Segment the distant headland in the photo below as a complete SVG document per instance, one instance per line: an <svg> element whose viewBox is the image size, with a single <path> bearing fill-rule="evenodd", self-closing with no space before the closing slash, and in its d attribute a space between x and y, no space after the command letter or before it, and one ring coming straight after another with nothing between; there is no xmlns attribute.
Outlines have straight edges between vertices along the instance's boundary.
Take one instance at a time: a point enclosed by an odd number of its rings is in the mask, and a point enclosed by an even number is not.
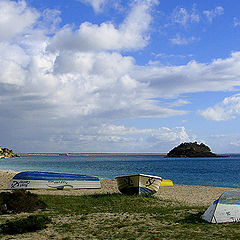
<svg viewBox="0 0 240 240"><path fill-rule="evenodd" d="M2 148L0 145L0 158L11 158L20 157L20 155L16 154L13 153L13 151L7 148Z"/></svg>
<svg viewBox="0 0 240 240"><path fill-rule="evenodd" d="M190 143L184 142L186 143L182 143L178 146L174 148L168 153L166 157L206 157L221 157L221 156L211 152L211 150L207 145L203 144L204 143L199 144L196 142L188 142Z"/></svg>

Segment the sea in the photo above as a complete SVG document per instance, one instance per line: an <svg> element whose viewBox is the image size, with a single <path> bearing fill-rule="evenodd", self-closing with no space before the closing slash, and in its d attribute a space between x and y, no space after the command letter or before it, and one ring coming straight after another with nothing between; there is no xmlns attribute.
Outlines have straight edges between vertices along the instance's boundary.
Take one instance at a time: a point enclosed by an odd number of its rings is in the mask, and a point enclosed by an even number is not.
<svg viewBox="0 0 240 240"><path fill-rule="evenodd" d="M107 179L113 179L117 176L121 175L141 173L153 175L162 177L164 179L171 179L176 184L209 186L228 187L240 188L240 154L231 154L216 158L166 158L166 155L160 154L83 154L22 154L20 158L16 158L0 159L0 169L18 171L45 171L67 173L74 173L95 176Z"/></svg>

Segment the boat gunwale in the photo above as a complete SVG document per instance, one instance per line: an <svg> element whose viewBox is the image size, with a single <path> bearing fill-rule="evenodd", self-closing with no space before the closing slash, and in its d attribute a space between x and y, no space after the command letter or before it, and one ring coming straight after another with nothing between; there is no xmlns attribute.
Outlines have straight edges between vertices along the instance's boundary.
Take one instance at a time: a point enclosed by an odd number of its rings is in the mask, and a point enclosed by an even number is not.
<svg viewBox="0 0 240 240"><path fill-rule="evenodd" d="M137 176L148 177L155 178L161 180L163 180L161 177L152 175L144 174L131 174L127 175L122 175L115 177L115 179L127 177L133 177Z"/></svg>
<svg viewBox="0 0 240 240"><path fill-rule="evenodd" d="M96 181L100 181L99 177L87 175L78 174L68 173L49 172L39 171L24 171L16 174L12 179L13 180L34 180L53 181Z"/></svg>

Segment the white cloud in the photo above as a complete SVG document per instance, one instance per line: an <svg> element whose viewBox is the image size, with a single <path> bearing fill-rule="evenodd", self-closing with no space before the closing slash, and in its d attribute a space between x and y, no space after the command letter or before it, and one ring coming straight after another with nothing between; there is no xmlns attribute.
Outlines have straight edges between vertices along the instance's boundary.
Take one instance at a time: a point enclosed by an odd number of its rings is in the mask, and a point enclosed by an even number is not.
<svg viewBox="0 0 240 240"><path fill-rule="evenodd" d="M210 23L212 23L213 19L216 17L224 14L224 8L221 6L217 6L215 9L211 10L207 10L203 11L203 13L207 18Z"/></svg>
<svg viewBox="0 0 240 240"><path fill-rule="evenodd" d="M46 51L50 38L45 34L49 33L43 29L46 24L53 27L58 24L60 20L53 17L59 18L59 12L44 12L43 14L49 16L47 22L40 21L35 23L35 27L28 31L24 28L17 38L18 43L12 44L5 43L0 45L1 58L2 66L1 64L0 90L3 92L12 92L11 95L1 97L1 101L13 106L19 105L17 111L20 117L26 118L31 115L33 108L37 114L42 114L43 110L43 106L47 109L51 108L51 111L46 110L48 117L62 117L68 114L72 116L93 116L103 118L108 118L110 114L113 118L133 118L139 116L144 117L161 116L165 117L171 115L182 114L185 112L155 105L156 101L148 100L148 95L145 94L146 83L140 83L133 78L129 76L129 71L135 67L133 57L124 57L118 53L112 53L95 51L87 52L75 51L74 53L70 51L58 51L64 49L57 48L57 53L53 53ZM138 3L133 8L128 16L122 24L120 28L121 35L124 34L125 43L128 44L132 37L136 39L131 43L135 47L135 42L140 42L143 40L142 35L147 28L151 18L148 11L153 1L144 1L142 5ZM110 32L115 31L120 38L119 32L111 24L105 23L99 28L91 24L84 23L80 28L82 32L87 32L87 36L83 34L87 39L94 39L91 49L94 49L93 45L97 45L99 38L95 39L96 34L101 38L102 31ZM114 48L110 39L105 43L105 35L100 47L96 47L98 51L102 47L108 49ZM58 32L56 36L62 32L72 34L71 30L65 28ZM143 25L140 21L141 17L145 17L146 21ZM94 30L95 28L100 31L99 35ZM11 6L12 2L6 2ZM20 16L23 12L17 12ZM15 4L14 8L19 8ZM106 39L111 37L111 33ZM11 111L11 106L7 111ZM64 38L60 38L61 39L64 43ZM74 46L74 42L70 46ZM15 91L11 91L14 87Z"/></svg>
<svg viewBox="0 0 240 240"><path fill-rule="evenodd" d="M96 13L97 11L97 13L102 11L103 8L108 1L109 0L79 0L77 1L81 1L81 2L90 4L93 8Z"/></svg>
<svg viewBox="0 0 240 240"><path fill-rule="evenodd" d="M191 37L187 38L185 37L181 37L180 34L177 34L175 38L170 39L170 40L172 44L181 45L186 45L193 42L199 40L195 37Z"/></svg>
<svg viewBox="0 0 240 240"><path fill-rule="evenodd" d="M240 20L236 17L235 16L233 21L234 23L234 27L236 27L240 26Z"/></svg>
<svg viewBox="0 0 240 240"><path fill-rule="evenodd" d="M181 99L178 99L178 100L170 104L169 105L173 107L174 106L178 107L181 106L191 103L189 101Z"/></svg>
<svg viewBox="0 0 240 240"><path fill-rule="evenodd" d="M172 15L172 22L175 23L179 24L185 27L189 24L196 22L197 24L200 20L200 18L199 14L196 13L196 9L194 8L190 11L187 10L187 9L180 7L176 7L173 12Z"/></svg>
<svg viewBox="0 0 240 240"><path fill-rule="evenodd" d="M240 114L240 94L237 94L230 97L225 98L221 103L215 105L215 106L207 108L206 110L200 111L199 110L199 114L203 117L208 120L219 121L226 121L232 119L233 119L237 116L236 115Z"/></svg>
<svg viewBox="0 0 240 240"><path fill-rule="evenodd" d="M147 45L148 39L148 33L149 27L151 20L151 16L149 12L152 6L152 1L139 1L139 3L135 4L132 8L129 14L124 21L124 22L117 27L111 22L105 22L99 25L88 22L82 23L77 31L73 31L71 27L67 25L57 33L52 40L48 48L51 51L61 51L65 50L72 51L85 51L118 50L122 50L137 49L142 48Z"/></svg>
<svg viewBox="0 0 240 240"><path fill-rule="evenodd" d="M160 53L156 54L152 54L157 58L192 58L193 56L193 54L182 55L180 54L169 54L163 53Z"/></svg>
<svg viewBox="0 0 240 240"><path fill-rule="evenodd" d="M234 140L236 141L233 141L231 140L230 144L238 148L240 147L240 138L238 137L239 138Z"/></svg>
<svg viewBox="0 0 240 240"><path fill-rule="evenodd" d="M176 97L181 94L185 93L189 93L209 91L226 91L233 90L240 85L239 81L240 75L239 68L240 70L240 52L233 52L229 58L223 59L217 59L208 64L200 63L191 60L188 64L180 66L140 66L142 67L137 66L132 70L131 76L140 82L148 83L148 88L145 90L156 97L156 95L163 97Z"/></svg>
<svg viewBox="0 0 240 240"><path fill-rule="evenodd" d="M24 31L28 30L35 22L39 16L39 14L33 9L29 8L24 0L16 2L12 1L5 0L1 0L0 3L0 41L9 41L15 36L22 33Z"/></svg>
<svg viewBox="0 0 240 240"><path fill-rule="evenodd" d="M76 142L77 151L88 152L94 151L97 152L105 152L110 150L110 152L125 152L127 148L127 152L169 152L169 145L174 146L182 142L189 141L191 138L184 127L168 128L164 127L153 129L155 128L138 129L134 127L126 127L122 125L102 124L103 125L92 126L91 128L89 125L87 130L80 128L75 129L74 133L70 132L66 133L62 132L51 137L51 141L55 144L61 146L65 146ZM71 148L74 152L74 147L72 144Z"/></svg>
<svg viewBox="0 0 240 240"><path fill-rule="evenodd" d="M106 121L110 118L115 119L162 117L166 117L184 114L187 112L173 108L188 102L178 102L174 105L165 105L158 101L158 97L176 97L180 94L208 90L230 90L239 84L238 79L239 59L240 53L234 53L227 59L218 59L209 64L201 64L193 61L186 65L167 67L150 66L140 67L135 64L134 58L128 56L124 57L119 53L103 51L98 51L102 47L97 47L97 51L93 51L94 47L92 42L91 51L87 52L74 47L74 39L69 48L77 49L77 51L67 51L64 37L57 38L64 47L56 45L56 52L47 51L52 38L46 35L47 31L43 30L44 25L37 21L30 31L23 28L17 39L17 43L1 43L0 48L1 63L0 91L5 93L0 100L3 104L0 108L5 110L4 103L9 105L8 111L19 115L19 118L26 118L32 115L33 110L38 117L46 110L45 116L57 119L67 116L76 117L88 117L94 119L101 119ZM128 34L143 36L149 25L151 18L148 12L152 2L144 1L142 5L138 2L124 21L119 29L108 23L104 23L100 27L90 24L80 25L88 31L87 39L94 39L96 32L87 30L99 29L116 32L118 38L119 30ZM50 12L48 24L54 28L60 22L50 16L59 16L59 12ZM56 33L54 40L62 33L69 32L69 36L73 37L75 33L67 26ZM106 49L113 49L112 41L99 44ZM147 15L146 25L140 23L141 17ZM122 30L121 26L128 26L128 30ZM40 15L33 10L36 15ZM18 109L13 108L18 105Z"/></svg>

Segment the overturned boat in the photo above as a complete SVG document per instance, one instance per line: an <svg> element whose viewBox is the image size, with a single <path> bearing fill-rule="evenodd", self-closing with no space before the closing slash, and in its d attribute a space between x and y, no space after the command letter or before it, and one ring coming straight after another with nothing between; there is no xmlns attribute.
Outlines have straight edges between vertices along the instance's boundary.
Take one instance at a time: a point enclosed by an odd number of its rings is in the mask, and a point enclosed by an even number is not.
<svg viewBox="0 0 240 240"><path fill-rule="evenodd" d="M226 191L216 200L212 203L204 213L202 216L202 219L211 223L217 223L236 222L240 222L240 191Z"/></svg>
<svg viewBox="0 0 240 240"><path fill-rule="evenodd" d="M148 175L142 174L136 174L132 175L128 175L118 176L116 178L119 191L124 194L133 195L150 195L156 193L159 189L162 178L157 176Z"/></svg>
<svg viewBox="0 0 240 240"><path fill-rule="evenodd" d="M21 172L15 175L9 184L8 189L96 189L101 188L101 184L99 178L92 176L75 174L63 173L48 172L30 171L24 171L26 172Z"/></svg>

